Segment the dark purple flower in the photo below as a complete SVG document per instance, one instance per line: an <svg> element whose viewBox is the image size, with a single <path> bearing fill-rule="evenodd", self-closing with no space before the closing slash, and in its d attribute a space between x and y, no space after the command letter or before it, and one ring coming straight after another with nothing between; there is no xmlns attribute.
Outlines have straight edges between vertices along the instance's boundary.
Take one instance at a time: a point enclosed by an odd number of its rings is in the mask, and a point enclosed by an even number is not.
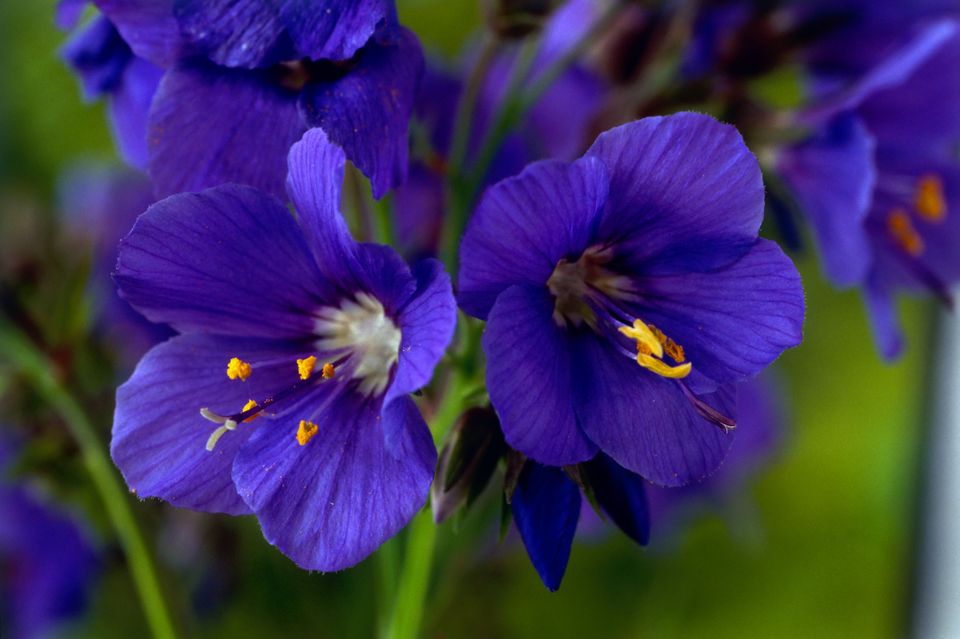
<svg viewBox="0 0 960 639"><path fill-rule="evenodd" d="M339 570L359 562L402 527L425 502L437 457L431 435L409 394L427 383L453 332L456 310L449 279L437 261L423 261L411 270L388 246L355 243L338 211L345 155L318 130L311 130L290 150L288 190L298 215L299 224L279 200L247 186L226 185L195 194L174 195L150 207L122 244L115 277L122 295L149 319L169 324L183 333L150 351L118 392L111 453L130 487L142 497L160 497L177 506L215 512L257 514L266 538L305 569Z"/></svg>
<svg viewBox="0 0 960 639"><path fill-rule="evenodd" d="M0 636L11 639L25 639L47 636L55 626L81 614L86 606L88 591L96 570L96 557L89 541L74 518L47 503L25 485L0 484ZM0 453L0 466L4 461Z"/></svg>
<svg viewBox="0 0 960 639"><path fill-rule="evenodd" d="M804 306L802 287L795 268L774 243L756 238L763 211L763 187L758 164L734 128L702 115L685 113L667 117L643 119L603 133L582 159L572 163L541 161L486 191L461 244L460 305L470 314L488 321L482 341L487 358L487 387L509 445L542 465L561 466L590 460L600 451L626 469L662 486L677 486L703 480L719 466L733 437L733 385L756 374L788 348L800 343Z"/></svg>
<svg viewBox="0 0 960 639"><path fill-rule="evenodd" d="M406 179L408 147L407 126L424 60L416 36L397 24L392 5L388 0L285 2L264 2L100 0L96 2L135 53L166 69L149 113L149 171L160 194L196 190L228 182L244 183L282 196L288 148L309 128L322 128L330 139L344 149L348 158L370 178L377 198Z"/></svg>
<svg viewBox="0 0 960 639"><path fill-rule="evenodd" d="M109 20L100 15L75 33L61 51L63 57L80 79L85 98L90 101L107 98L112 130L120 155L133 166L145 169L148 161L147 144L147 114L162 74L162 70L134 54ZM61 25L71 25L70 11L86 3L61 2Z"/></svg>
<svg viewBox="0 0 960 639"><path fill-rule="evenodd" d="M960 236L960 221L950 206L960 195L960 164L953 153L960 138L960 114L954 106L960 102L960 78L954 73L960 61L960 29L955 21L943 20L921 24L909 30L904 42L887 50L886 55L857 82L828 94L800 116L799 124L813 128L812 136L778 153L777 168L812 223L826 273L839 286L858 285L863 289L881 353L888 358L895 357L903 347L891 301L899 288L926 290L946 300L948 284L960 278L960 262L954 249Z"/></svg>

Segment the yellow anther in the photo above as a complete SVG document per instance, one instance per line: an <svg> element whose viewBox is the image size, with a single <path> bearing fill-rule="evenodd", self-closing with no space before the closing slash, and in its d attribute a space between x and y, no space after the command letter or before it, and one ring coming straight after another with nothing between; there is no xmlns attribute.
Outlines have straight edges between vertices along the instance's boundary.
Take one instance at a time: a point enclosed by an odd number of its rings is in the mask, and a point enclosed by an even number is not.
<svg viewBox="0 0 960 639"><path fill-rule="evenodd" d="M648 326L663 347L664 351L676 362L680 364L685 362L685 351L682 347L652 324Z"/></svg>
<svg viewBox="0 0 960 639"><path fill-rule="evenodd" d="M317 424L301 419L296 436L297 441L300 446L304 446L317 434L318 430Z"/></svg>
<svg viewBox="0 0 960 639"><path fill-rule="evenodd" d="M255 400L250 399L246 403L241 410L241 412L245 412L252 409L257 407L258 405ZM243 420L245 422L249 422L257 418L260 414L255 414Z"/></svg>
<svg viewBox="0 0 960 639"><path fill-rule="evenodd" d="M914 227L907 212L904 209L898 208L890 211L887 218L888 231L900 248L913 257L917 257L923 254L925 247L923 240Z"/></svg>
<svg viewBox="0 0 960 639"><path fill-rule="evenodd" d="M932 223L938 223L943 221L947 214L947 209L942 180L938 175L928 174L920 177L917 186L914 202L915 211L925 220Z"/></svg>
<svg viewBox="0 0 960 639"><path fill-rule="evenodd" d="M252 366L248 363L236 357L234 357L229 360L226 371L228 378L232 380L240 379L241 381L245 381L252 373Z"/></svg>
<svg viewBox="0 0 960 639"><path fill-rule="evenodd" d="M636 362L641 366L665 378L678 379L682 379L689 375L692 369L692 364L688 362L677 366L670 366L666 364L661 360L642 353L638 353Z"/></svg>
<svg viewBox="0 0 960 639"><path fill-rule="evenodd" d="M310 356L304 359L296 359L300 379L305 380L309 378L313 371L317 360L316 356Z"/></svg>
<svg viewBox="0 0 960 639"><path fill-rule="evenodd" d="M692 369L692 364L688 362L684 363L685 358L684 349L654 326L645 324L642 320L635 319L633 325L620 327L618 331L627 337L636 341L637 351L636 361L640 366L663 377L674 379L682 379L689 375ZM676 366L671 366L662 361L664 351L680 365Z"/></svg>
<svg viewBox="0 0 960 639"><path fill-rule="evenodd" d="M618 329L620 333L637 342L637 349L639 353L656 356L658 358L662 358L663 354L663 348L660 341L648 325L639 319L635 319L632 327L630 326L623 326Z"/></svg>
<svg viewBox="0 0 960 639"><path fill-rule="evenodd" d="M322 368L321 374L323 379L332 379L335 375L335 368L333 364L329 363L325 363Z"/></svg>

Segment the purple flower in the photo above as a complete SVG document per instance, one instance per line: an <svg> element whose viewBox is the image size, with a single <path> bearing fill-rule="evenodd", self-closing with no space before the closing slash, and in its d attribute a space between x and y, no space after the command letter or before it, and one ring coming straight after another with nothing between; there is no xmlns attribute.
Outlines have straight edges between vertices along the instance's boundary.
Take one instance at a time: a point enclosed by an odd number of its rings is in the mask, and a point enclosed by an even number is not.
<svg viewBox="0 0 960 639"><path fill-rule="evenodd" d="M827 95L800 116L800 124L812 127L812 136L778 154L777 167L815 231L824 268L836 285L862 287L882 355L892 359L903 349L892 301L896 289L926 290L949 302L948 283L960 279L960 260L953 249L960 238L960 221L951 209L960 194L960 168L953 147L960 138L960 115L954 106L960 101L960 80L954 72L960 62L960 31L955 21L941 20L913 26L899 45L891 48L859 81Z"/></svg>
<svg viewBox="0 0 960 639"><path fill-rule="evenodd" d="M392 4L387 0L234 3L190 1L97 0L97 4L136 54L166 69L149 112L149 172L160 194L197 190L227 182L241 182L278 195L283 195L287 152L308 128L320 127L371 180L377 198L406 178L408 146L407 126L424 60L416 36L397 24Z"/></svg>
<svg viewBox="0 0 960 639"><path fill-rule="evenodd" d="M449 279L437 261L423 261L411 270L389 247L354 242L338 210L345 155L316 129L291 148L287 186L299 223L276 198L246 186L226 185L199 193L174 195L150 207L122 244L115 278L122 295L150 320L170 324L182 334L152 349L118 392L111 453L130 487L142 497L160 497L177 506L231 514L256 513L266 539L304 568L329 571L355 565L403 526L425 502L437 457L431 435L409 394L426 384L452 335L456 310Z"/></svg>
<svg viewBox="0 0 960 639"><path fill-rule="evenodd" d="M47 636L56 625L82 613L86 606L87 595L96 567L96 557L88 539L73 518L46 503L24 485L0 485L0 635L14 639L24 639Z"/></svg>
<svg viewBox="0 0 960 639"><path fill-rule="evenodd" d="M763 188L759 167L735 129L702 115L685 113L663 118L646 118L603 133L581 160L572 163L542 161L487 190L461 242L460 303L465 312L488 321L482 341L487 358L487 387L509 445L542 465L561 466L587 461L601 451L623 468L665 487L701 481L719 467L733 436L733 384L755 375L786 349L800 343L804 306L802 287L795 268L774 243L756 238L763 211Z"/></svg>
<svg viewBox="0 0 960 639"><path fill-rule="evenodd" d="M90 101L105 97L108 102L111 126L118 150L125 161L138 168L146 168L148 160L147 141L147 113L162 74L162 70L134 54L109 20L99 16L83 27L67 42L60 53L80 79L85 98ZM66 13L60 22L65 28L76 23L68 10L86 4L65 0L60 3L61 11Z"/></svg>

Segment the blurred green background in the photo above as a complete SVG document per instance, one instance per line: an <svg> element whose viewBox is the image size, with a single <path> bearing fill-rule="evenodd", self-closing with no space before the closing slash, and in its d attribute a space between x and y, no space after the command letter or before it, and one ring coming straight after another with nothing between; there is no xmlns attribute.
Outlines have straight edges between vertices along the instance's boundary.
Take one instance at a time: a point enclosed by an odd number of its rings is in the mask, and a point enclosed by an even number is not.
<svg viewBox="0 0 960 639"><path fill-rule="evenodd" d="M562 589L554 595L544 590L518 543L498 544L490 511L475 511L462 522L443 524L425 635L448 637L592 636L619 637L891 637L903 635L908 611L919 448L922 437L930 336L930 308L912 302L906 309L909 345L906 358L892 367L882 364L874 352L859 297L830 290L810 256L798 258L809 298L805 345L784 355L778 367L789 409L789 432L782 452L730 512L704 516L671 541L643 550L613 534L576 545ZM343 574L305 574L263 540L254 520L181 512L154 502L133 505L158 559L164 588L186 637L371 637L381 614L377 594L387 575L374 558ZM46 250L58 251L55 188L63 169L78 162L109 161L113 153L102 105L83 105L76 83L56 55L64 37L52 25L53 1L0 0L0 248L10 252L12 239L24 232ZM58 461L74 453L68 443L40 444L30 448L38 474L76 510L86 512L104 549L104 565L89 615L66 630L67 637L146 637L146 627L121 555L110 541L100 503L84 489L85 475L76 461ZM471 36L480 19L475 0L399 0L401 16L431 51L453 56ZM66 274L53 269L33 285L64 295ZM110 382L102 382L101 436L108 441ZM17 392L0 373L0 391ZM388 552L399 552L402 538L389 544Z"/></svg>

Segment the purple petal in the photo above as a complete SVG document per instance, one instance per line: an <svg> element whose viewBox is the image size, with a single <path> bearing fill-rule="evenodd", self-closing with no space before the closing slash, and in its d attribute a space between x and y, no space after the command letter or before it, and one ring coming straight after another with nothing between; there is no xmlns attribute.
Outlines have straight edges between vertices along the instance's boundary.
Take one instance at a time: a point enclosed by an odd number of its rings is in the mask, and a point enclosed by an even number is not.
<svg viewBox="0 0 960 639"><path fill-rule="evenodd" d="M802 115L805 121L813 123L822 123L845 111L857 108L875 94L895 87L902 84L939 50L943 45L957 34L958 24L951 20L941 20L926 24L903 45L893 50L855 84L831 96Z"/></svg>
<svg viewBox="0 0 960 639"><path fill-rule="evenodd" d="M408 122L411 116L418 82L423 69L423 58L419 43L412 33L402 27L382 28L359 53L346 74L333 74L327 79L315 78L306 85L301 96L300 106L305 120L311 126L322 128L332 141L343 147L347 156L371 181L374 195L378 198L406 179L408 156Z"/></svg>
<svg viewBox="0 0 960 639"><path fill-rule="evenodd" d="M173 14L174 0L93 0L94 4L114 23L124 39L138 56L164 68L173 65L179 57L190 52L181 37L178 25Z"/></svg>
<svg viewBox="0 0 960 639"><path fill-rule="evenodd" d="M640 269L665 273L716 268L737 259L751 247L757 235L764 211L764 190L759 165L735 128L701 114L682 113L670 116L646 118L603 132L586 154L603 160L610 175L610 197L600 225L600 238L617 242L618 256Z"/></svg>
<svg viewBox="0 0 960 639"><path fill-rule="evenodd" d="M584 334L577 342L574 366L583 373L573 386L574 401L580 425L601 450L622 466L659 485L678 486L701 481L715 471L722 461L733 437L700 416L685 396L677 381L665 379L638 366L634 360L592 334ZM707 404L727 416L735 418L733 402L720 393L700 396Z"/></svg>
<svg viewBox="0 0 960 639"><path fill-rule="evenodd" d="M585 158L571 164L550 160L530 164L520 175L504 180L487 190L466 231L460 249L461 266L459 282L459 302L465 311L484 320L499 294L513 284L544 286L560 259L578 256L592 241L597 220L607 198L609 182L603 164L595 159Z"/></svg>
<svg viewBox="0 0 960 639"><path fill-rule="evenodd" d="M301 416L319 423L319 433L304 446L297 445L297 420L256 431L238 455L232 475L241 495L258 516L265 538L304 569L336 572L359 562L399 531L425 503L437 457L429 431L411 400L403 397L387 405L380 417L376 406L343 396L320 414Z"/></svg>
<svg viewBox="0 0 960 639"><path fill-rule="evenodd" d="M552 318L554 303L545 287L512 286L499 296L489 316L482 341L487 360L486 380L491 402L499 415L506 440L512 447L538 462L557 466L577 463L590 459L597 451L596 445L588 439L577 423L570 388L580 382L574 376L576 368L571 361L569 340Z"/></svg>
<svg viewBox="0 0 960 639"><path fill-rule="evenodd" d="M904 341L897 315L894 296L894 292L879 277L871 275L863 288L863 298L866 306L875 343L883 358L888 361L896 360L902 353Z"/></svg>
<svg viewBox="0 0 960 639"><path fill-rule="evenodd" d="M252 432L268 419L262 416L241 424L221 438L213 451L206 451L207 440L218 426L199 415L202 407L224 415L237 414L250 399L258 400L270 396L296 379L295 352L283 343L210 337L201 335L177 336L154 348L142 359L130 379L118 388L110 454L130 487L140 498L159 497L176 506L212 512L239 514L250 512L235 490L231 476L234 457ZM227 362L235 356L254 364L253 374L245 381L229 380L225 373ZM276 424L268 424L266 430L272 430Z"/></svg>
<svg viewBox="0 0 960 639"><path fill-rule="evenodd" d="M288 156L287 192L297 212L301 225L321 268L339 267L351 259L355 243L339 208L344 172L345 156L342 149L329 141L327 135L320 129L310 129L303 135L302 139L291 147Z"/></svg>
<svg viewBox="0 0 960 639"><path fill-rule="evenodd" d="M785 149L779 159L778 168L804 212L810 219L819 244L821 260L829 277L837 286L851 286L864 278L872 256L864 222L869 208L876 179L874 158L875 140L857 117L847 114L834 119L818 134L801 144Z"/></svg>
<svg viewBox="0 0 960 639"><path fill-rule="evenodd" d="M284 36L284 30L275 3L262 0L174 0L173 12L182 36L213 62L228 67L254 68L269 65L285 59L294 59L300 57L294 54Z"/></svg>
<svg viewBox="0 0 960 639"><path fill-rule="evenodd" d="M148 117L153 98L163 75L162 70L143 59L134 57L126 67L120 86L110 96L110 112L112 129L119 152L130 165L143 170L147 168L149 157L147 143Z"/></svg>
<svg viewBox="0 0 960 639"><path fill-rule="evenodd" d="M298 93L285 87L269 72L230 70L197 62L184 64L167 72L159 86L150 115L150 173L160 195L189 191L194 191L228 182L245 183L284 198L288 150L306 131L296 105Z"/></svg>
<svg viewBox="0 0 960 639"><path fill-rule="evenodd" d="M182 332L194 331L232 335L297 338L310 334L313 325L310 314L332 296L318 272L301 231L285 207L277 199L248 187L227 185L195 194L177 194L155 204L142 215L121 245L115 278L122 296L151 321L170 324Z"/></svg>
<svg viewBox="0 0 960 639"><path fill-rule="evenodd" d="M62 49L61 54L64 60L81 80L85 100L90 101L116 89L121 83L125 69L133 57L129 48L110 21L102 16L98 16L71 37Z"/></svg>
<svg viewBox="0 0 960 639"><path fill-rule="evenodd" d="M533 462L526 462L513 495L511 505L515 523L523 541L531 561L545 586L551 591L556 591L559 587L566 569L579 516L581 499L577 486L558 468L542 466Z"/></svg>
<svg viewBox="0 0 960 639"><path fill-rule="evenodd" d="M430 259L418 263L412 271L418 283L414 297L401 309L399 326L402 337L396 374L385 400L389 402L395 398L423 387L430 381L435 367L442 357L454 334L457 310L450 279L440 262Z"/></svg>
<svg viewBox="0 0 960 639"><path fill-rule="evenodd" d="M643 478L624 469L607 456L602 453L585 465L588 479L598 503L620 529L629 537L641 545L646 545L649 539L650 527L650 515L647 502L645 482Z"/></svg>
<svg viewBox="0 0 960 639"><path fill-rule="evenodd" d="M388 0L315 0L305 2L301 0L282 0L279 8L281 19L300 56L315 59L346 60L367 43L376 27L383 19L394 17L393 3Z"/></svg>
<svg viewBox="0 0 960 639"><path fill-rule="evenodd" d="M761 239L740 259L721 270L683 275L642 277L635 280L642 300L634 309L638 317L658 328L684 348L694 370L719 383L738 381L754 375L771 363L786 349L801 343L805 304L800 277L792 263L775 243Z"/></svg>

